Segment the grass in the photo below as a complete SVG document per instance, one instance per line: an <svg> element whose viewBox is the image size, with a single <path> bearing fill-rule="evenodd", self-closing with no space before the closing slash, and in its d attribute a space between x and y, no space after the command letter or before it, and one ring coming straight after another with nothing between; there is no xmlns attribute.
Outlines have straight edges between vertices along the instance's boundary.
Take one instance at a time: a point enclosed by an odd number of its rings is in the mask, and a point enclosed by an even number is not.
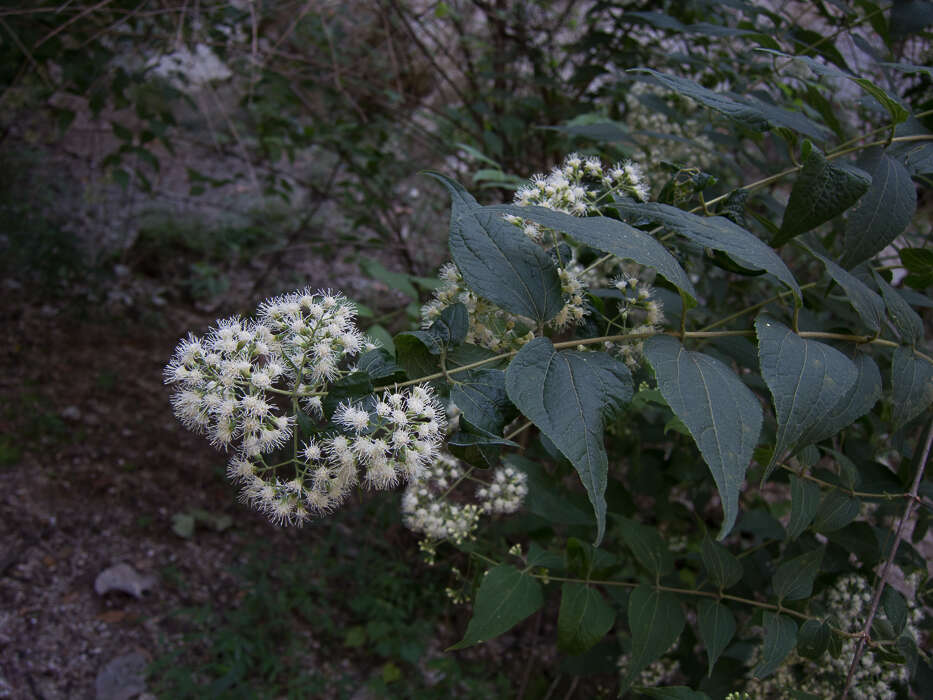
<svg viewBox="0 0 933 700"><path fill-rule="evenodd" d="M307 542L288 552L270 552L266 544L258 540L248 547L244 564L235 572L242 594L236 606L207 605L179 610L175 614L187 630L179 646L166 647L151 669L152 685L160 696L176 698L303 698L320 697L349 698L364 685L372 697L407 698L482 698L510 696L506 676L440 651L454 639L438 639L450 608L444 590L449 583L445 572L430 569L420 561L415 543L398 526L398 500L382 498L350 506L307 532ZM395 532L396 543L385 533Z"/></svg>

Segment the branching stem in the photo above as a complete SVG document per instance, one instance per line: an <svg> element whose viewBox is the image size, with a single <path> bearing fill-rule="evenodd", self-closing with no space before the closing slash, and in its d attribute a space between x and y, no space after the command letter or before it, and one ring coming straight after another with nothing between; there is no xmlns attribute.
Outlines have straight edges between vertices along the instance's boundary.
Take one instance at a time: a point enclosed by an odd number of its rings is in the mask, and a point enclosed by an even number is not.
<svg viewBox="0 0 933 700"><path fill-rule="evenodd" d="M858 641L848 673L844 690L842 696L842 700L846 700L854 680L855 672L866 645L871 641L870 634L873 621L876 615L889 570L896 556L899 545L904 533L904 527L909 520L919 500L918 492L933 443L933 422L931 422L926 438L925 443L910 490L909 499L897 527L894 539L887 558L878 576L871 603L869 612L862 630L858 635Z"/></svg>

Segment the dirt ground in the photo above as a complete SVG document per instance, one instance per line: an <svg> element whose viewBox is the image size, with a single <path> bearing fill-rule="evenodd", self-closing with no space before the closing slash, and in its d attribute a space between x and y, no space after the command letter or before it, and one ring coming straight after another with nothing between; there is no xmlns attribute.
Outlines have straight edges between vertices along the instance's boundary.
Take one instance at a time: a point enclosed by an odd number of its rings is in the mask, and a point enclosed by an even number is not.
<svg viewBox="0 0 933 700"><path fill-rule="evenodd" d="M8 435L0 475L0 698L94 698L97 674L112 660L135 651L151 661L162 640L178 631L170 612L183 606L230 600L239 593L229 571L242 551L242 540L261 534L271 548L291 549L300 538L315 537L314 532L276 529L238 504L216 469L225 461L200 438L185 431L173 417L160 374L179 337L214 320L208 313L199 317L189 311L163 311L159 325L135 317L108 323L76 315L61 305L40 305L13 286L0 299L0 354L3 370L0 374L0 434ZM120 591L97 595L94 581L105 568L126 562L143 576L154 575L156 583L138 599ZM172 532L172 516L196 508L233 517L237 526L222 533L199 530L197 537L185 540ZM166 586L158 577L164 570L176 571L184 586Z"/></svg>

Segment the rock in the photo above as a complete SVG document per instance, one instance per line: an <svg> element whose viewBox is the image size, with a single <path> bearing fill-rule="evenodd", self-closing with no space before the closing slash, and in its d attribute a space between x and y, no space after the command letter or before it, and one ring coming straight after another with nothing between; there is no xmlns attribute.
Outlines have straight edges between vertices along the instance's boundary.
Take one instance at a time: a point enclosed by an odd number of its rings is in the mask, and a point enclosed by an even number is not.
<svg viewBox="0 0 933 700"><path fill-rule="evenodd" d="M146 692L145 678L148 661L141 652L132 652L115 658L105 665L99 672L96 679L96 700L128 700Z"/></svg>
<svg viewBox="0 0 933 700"><path fill-rule="evenodd" d="M149 574L140 574L131 566L125 563L121 563L104 570L97 576L94 586L96 593L102 596L113 590L125 592L139 599L143 597L144 593L153 588L157 581L156 576Z"/></svg>
<svg viewBox="0 0 933 700"><path fill-rule="evenodd" d="M70 405L61 411L61 417L68 420L79 420L81 417L81 413L78 407L73 405Z"/></svg>

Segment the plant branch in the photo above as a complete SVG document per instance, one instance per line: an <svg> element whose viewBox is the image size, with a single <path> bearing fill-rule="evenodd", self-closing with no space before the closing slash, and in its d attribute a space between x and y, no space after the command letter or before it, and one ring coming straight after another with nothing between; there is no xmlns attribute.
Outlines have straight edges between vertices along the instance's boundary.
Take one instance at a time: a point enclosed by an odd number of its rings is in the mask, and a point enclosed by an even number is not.
<svg viewBox="0 0 933 700"><path fill-rule="evenodd" d="M842 696L842 700L846 700L854 680L855 671L866 646L870 639L871 627L879 606L880 600L886 581L888 572L894 561L899 545L904 533L904 528L919 500L918 492L933 443L933 420L927 432L925 444L920 458L915 476L910 489L909 498L897 527L894 540L887 558L878 576L878 582L875 588L868 616L862 630L859 634L859 640L847 675L845 687Z"/></svg>
<svg viewBox="0 0 933 700"><path fill-rule="evenodd" d="M746 330L700 331L649 331L619 335L610 335L552 343L555 349L566 349L608 342L627 343L640 342L658 335L669 335L682 339L700 339L737 336L754 337L756 332L750 328ZM477 368L515 356L520 350L513 350L481 360L406 381L393 384L393 391L409 386L445 378L451 375ZM869 336L816 331L802 331L797 334L803 338L837 340L859 344L872 344L890 347L900 347L896 342ZM914 348L914 355L933 365L933 358Z"/></svg>

